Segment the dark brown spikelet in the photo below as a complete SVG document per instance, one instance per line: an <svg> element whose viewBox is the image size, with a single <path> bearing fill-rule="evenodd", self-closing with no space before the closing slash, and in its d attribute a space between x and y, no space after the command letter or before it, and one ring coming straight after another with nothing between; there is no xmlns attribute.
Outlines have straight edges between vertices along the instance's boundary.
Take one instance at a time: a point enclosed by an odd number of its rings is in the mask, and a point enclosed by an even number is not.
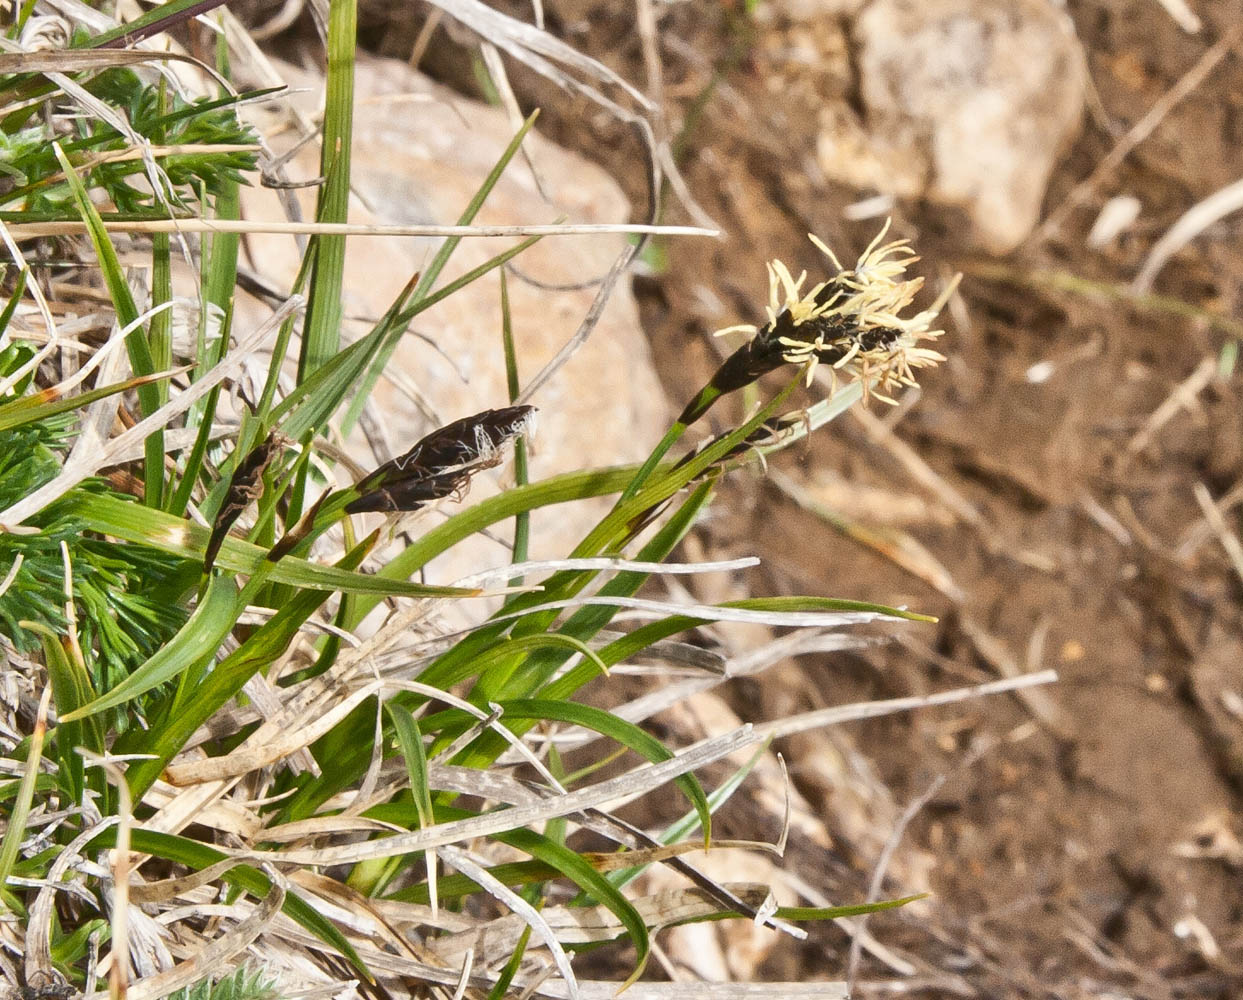
<svg viewBox="0 0 1243 1000"><path fill-rule="evenodd" d="M275 430L239 463L232 475L226 497L215 519L204 559L204 573L209 572L231 527L250 504L260 498L263 492L263 473L279 452L284 440Z"/></svg>
<svg viewBox="0 0 1243 1000"><path fill-rule="evenodd" d="M428 434L404 454L386 463L364 478L356 487L360 496L345 507L347 513L413 511L432 501L462 493L475 473L501 463L503 446L514 437L531 431L535 407L522 405L489 410L455 421Z"/></svg>

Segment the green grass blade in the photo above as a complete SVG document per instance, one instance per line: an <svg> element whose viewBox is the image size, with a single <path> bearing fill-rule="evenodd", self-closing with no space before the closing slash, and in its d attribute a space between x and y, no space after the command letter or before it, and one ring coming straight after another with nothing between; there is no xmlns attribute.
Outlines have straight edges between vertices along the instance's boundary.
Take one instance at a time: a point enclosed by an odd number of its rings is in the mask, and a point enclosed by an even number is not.
<svg viewBox="0 0 1243 1000"><path fill-rule="evenodd" d="M574 882L586 895L611 911L626 930L636 951L635 968L627 984L641 975L650 954L650 940L647 927L642 917L629 901L587 861L574 851L531 831L519 830L495 838L509 846L514 847L557 870L560 874Z"/></svg>
<svg viewBox="0 0 1243 1000"><path fill-rule="evenodd" d="M149 384L166 380L178 372L164 371L153 375L136 376L122 382L100 387L69 397L58 399L54 398L54 392L47 390L29 395L0 406L0 431L5 431L83 407L103 398Z"/></svg>
<svg viewBox="0 0 1243 1000"><path fill-rule="evenodd" d="M771 739L756 750L749 759L724 782L707 795L710 813L714 814L733 796L760 761L770 751ZM668 845L687 840L701 825L698 810L692 809L666 828L658 838L660 844ZM639 865L607 873L606 877L614 885L620 889L640 875L649 866Z"/></svg>
<svg viewBox="0 0 1243 1000"><path fill-rule="evenodd" d="M59 145L53 142L53 147L87 230L119 323L122 328L133 327L126 339L126 347L134 373L139 376L155 374L156 369L146 334L138 324L139 314L114 247L98 213L77 173ZM162 429L156 429L145 442L144 483L147 498L160 498L162 491L164 437ZM148 384L137 388L142 416L147 417L160 406L160 390L154 385Z"/></svg>
<svg viewBox="0 0 1243 1000"><path fill-rule="evenodd" d="M355 424L381 373L397 347L406 325L416 312L410 311L396 329L387 336L378 354L365 375L341 423L343 433L348 434ZM471 224L522 143L538 116L538 109L527 118L489 173L457 221L457 225ZM412 310L421 310L439 299L428 298L431 289L463 237L449 237L444 241L421 279L412 296ZM525 240L522 247L529 245L534 241Z"/></svg>
<svg viewBox="0 0 1243 1000"><path fill-rule="evenodd" d="M506 272L502 267L500 274L503 352L509 399L511 404L516 400L520 391L520 384L513 330ZM523 562L528 558L530 531L530 511L523 511L515 515L513 546L513 562ZM520 437L514 443L514 472L516 485L523 486L529 482L526 441ZM519 586L522 582L520 577L511 581L511 586Z"/></svg>
<svg viewBox="0 0 1243 1000"><path fill-rule="evenodd" d="M284 653L305 622L327 599L327 592L303 589L281 606L277 613L213 668L193 690L180 692L163 726L146 734L140 746L142 752L151 753L155 759L140 761L128 773L132 794L138 800L198 727L236 695L255 672L267 667ZM345 570L354 570L367 555L375 541L374 533L350 551L336 567ZM265 584L263 576L251 579L238 597L239 607L244 607L252 600L254 592Z"/></svg>
<svg viewBox="0 0 1243 1000"><path fill-rule="evenodd" d="M152 363L155 370L164 371L172 367L172 312L168 307L172 299L172 287L170 249L170 238L168 234L152 234L152 276L151 305L157 309L149 321L148 340ZM157 475L145 475L148 470L143 466L147 489L156 488L153 495L144 494L144 500L149 506L163 507L165 492L163 451L161 447ZM162 381L155 384L157 405L163 405L168 399L168 385ZM145 461L150 462L152 455L147 453Z"/></svg>
<svg viewBox="0 0 1243 1000"><path fill-rule="evenodd" d="M267 549L233 537L227 537L223 544L215 565L231 572L253 574L266 565L271 566L268 576L271 581L324 591L339 591L362 594L379 599L384 596L436 597L469 597L478 595L477 590L416 584L316 563L294 556L286 556L274 564L267 563ZM90 494L75 498L74 512L86 528L201 562L210 536L210 529L161 511L153 511L115 496Z"/></svg>
<svg viewBox="0 0 1243 1000"><path fill-rule="evenodd" d="M128 22L88 40L84 47L96 48L127 45L133 45L138 41L159 33L194 16L208 11L222 5L227 0L171 0Z"/></svg>
<svg viewBox="0 0 1243 1000"><path fill-rule="evenodd" d="M518 829L495 834L493 839L532 857L535 863L521 862L496 866L487 870L500 882L509 885L561 877L571 880L582 890L583 897L603 905L617 916L644 960L650 945L646 925L629 901L588 860L572 850L532 830ZM374 807L365 812L366 817L410 827L409 805L401 803L392 803ZM438 888L450 887L438 894L440 901L451 902L456 896L469 894L466 876L452 874L445 877ZM437 803L435 821L440 824L468 818L476 814L453 806ZM396 892L387 898L411 902L429 902L430 898L426 886L416 885Z"/></svg>
<svg viewBox="0 0 1243 1000"><path fill-rule="evenodd" d="M377 576L390 579L405 579L416 573L431 560L464 539L525 510L620 492L633 475L636 465L608 469L595 469L562 474L522 487L517 487L481 501L428 531L378 571ZM363 598L358 603L350 623L352 629L376 606L378 600Z"/></svg>
<svg viewBox="0 0 1243 1000"><path fill-rule="evenodd" d="M215 386L207 395L193 446L186 457L180 480L175 490L168 495L165 512L177 517L184 517L192 497L195 484L202 469L210 443L212 424L220 393L220 386Z"/></svg>
<svg viewBox="0 0 1243 1000"><path fill-rule="evenodd" d="M114 688L88 703L67 712L59 717L62 724L85 718L107 709L115 707L174 679L214 655L236 622L245 605L236 586L227 577L215 576L210 582L193 613L174 637Z"/></svg>
<svg viewBox="0 0 1243 1000"><path fill-rule="evenodd" d="M531 937L532 929L529 924L524 926L517 943L512 954L503 967L496 981L488 995L487 1000L502 1000L508 992L513 979L520 967Z"/></svg>
<svg viewBox="0 0 1243 1000"><path fill-rule="evenodd" d="M16 280L13 292L0 315L0 335L4 334L8 327L25 291L30 271L28 266L20 271Z"/></svg>
<svg viewBox="0 0 1243 1000"><path fill-rule="evenodd" d="M515 638L503 638L491 648L465 658L455 658L451 661L439 660L420 675L420 682L446 689L469 676L479 676L479 681L472 690L472 698L476 703L485 704L505 697L511 685L507 682L512 670L495 670L508 660L521 661L527 653L555 648L563 659L575 653L581 654L592 666L595 672L606 674L608 667L588 645L574 635L544 632Z"/></svg>
<svg viewBox="0 0 1243 1000"><path fill-rule="evenodd" d="M384 709L392 721L400 749L405 760L410 781L410 788L420 827L432 826L435 821L427 769L427 759L422 735L412 713L401 705L389 700Z"/></svg>
<svg viewBox="0 0 1243 1000"><path fill-rule="evenodd" d="M601 709L573 702L542 699L524 699L502 702L505 720L554 721L575 725L595 731L621 745L627 747L654 763L670 759L674 756L662 743L635 725ZM692 773L675 778L675 784L687 797L698 814L705 833L705 846L710 839L711 811L702 787Z"/></svg>
<svg viewBox="0 0 1243 1000"><path fill-rule="evenodd" d="M326 180L319 190L316 219L320 223L343 223L348 221L348 203L350 191L355 48L357 44L357 0L331 0L328 10L327 49L328 68L327 72L320 173ZM346 236L320 235L317 241L298 365L298 381L303 381L339 351L342 313L342 293Z"/></svg>
<svg viewBox="0 0 1243 1000"><path fill-rule="evenodd" d="M658 562L664 560L689 532L699 514L709 503L713 484L705 483L696 488L638 553L639 561ZM603 604L581 607L558 629L560 634L573 634L584 640L593 636L613 618L617 609ZM548 681L560 667L564 659L545 656L541 662L533 662L523 677L518 677L505 694L510 697L527 697ZM577 593L594 577L595 573L560 573L544 582L544 594L553 599L566 599ZM646 573L627 571L618 574L598 590L598 597L631 597L649 577ZM515 632L520 634L529 628L543 629L551 626L554 618L543 612L515 625ZM585 662L569 672L576 677L591 678L591 665ZM556 697L570 697L576 687Z"/></svg>
<svg viewBox="0 0 1243 1000"><path fill-rule="evenodd" d="M410 790L416 812L419 829L434 825L435 818L427 767L427 757L422 735L413 714L403 705L390 700L385 705L385 710L392 723L399 749L405 762L410 782ZM434 851L427 851L425 855L427 880L433 891L437 881L437 859ZM386 882L398 869L399 859L387 859L379 863L383 870L380 877ZM367 866L361 865L351 874L351 878L363 871ZM368 886L368 894L375 894L376 889Z"/></svg>
<svg viewBox="0 0 1243 1000"><path fill-rule="evenodd" d="M56 732L57 755L63 780L74 803L80 803L85 789L84 760L75 748L82 746L97 755L104 752L104 733L96 722L72 722L74 710L90 702L93 696L90 679L84 667L67 653L60 637L41 623L22 621L20 627L37 633L42 641L45 664L52 686L59 722Z"/></svg>
<svg viewBox="0 0 1243 1000"><path fill-rule="evenodd" d="M45 691L40 703L34 731L29 741L25 765L14 803L8 815L3 839L0 843L0 900L7 904L11 900L7 884L19 854L39 777L39 769L46 732L46 713L50 693Z"/></svg>
<svg viewBox="0 0 1243 1000"><path fill-rule="evenodd" d="M929 893L921 893L896 899L867 903L853 904L831 907L778 907L774 915L776 918L789 921L823 921L864 915L898 908L928 897ZM747 915L734 911L722 911L715 913L701 915L667 925L676 926L682 924L745 918Z"/></svg>

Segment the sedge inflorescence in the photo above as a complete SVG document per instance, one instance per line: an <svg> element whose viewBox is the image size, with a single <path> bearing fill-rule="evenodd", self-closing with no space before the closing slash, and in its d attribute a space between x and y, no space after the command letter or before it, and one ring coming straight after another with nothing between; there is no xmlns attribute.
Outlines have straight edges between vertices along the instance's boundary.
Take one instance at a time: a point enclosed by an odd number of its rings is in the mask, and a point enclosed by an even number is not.
<svg viewBox="0 0 1243 1000"><path fill-rule="evenodd" d="M933 366L945 359L939 352L920 344L936 339L944 332L931 326L957 285L956 278L928 309L910 316L901 315L924 285L922 277L906 278L907 268L918 259L907 239L884 242L889 229L888 221L851 268L843 268L831 249L813 234L808 236L839 273L805 291L807 272L795 277L781 260L768 262L769 298L764 325L744 324L717 331L717 335L739 332L751 334L750 341L724 364L716 379L719 388L727 392L785 363L806 364L809 386L818 364L828 365L836 378L844 374L863 383L865 393L893 404L890 394L897 386L916 386L915 369Z"/></svg>

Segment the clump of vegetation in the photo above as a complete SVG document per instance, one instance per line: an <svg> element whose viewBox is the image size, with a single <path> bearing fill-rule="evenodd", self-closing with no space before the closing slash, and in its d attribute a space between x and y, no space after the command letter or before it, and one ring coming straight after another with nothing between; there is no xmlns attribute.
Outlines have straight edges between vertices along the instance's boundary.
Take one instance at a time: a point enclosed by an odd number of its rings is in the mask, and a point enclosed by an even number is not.
<svg viewBox="0 0 1243 1000"><path fill-rule="evenodd" d="M13 977L94 988L101 970L135 997L257 998L281 991L281 976L323 968L322 984L351 979L466 985L483 996L534 989L550 967L577 993L569 953L628 938L641 976L662 916L651 899L622 891L645 868L664 863L687 877L677 922L744 917L779 926L878 910L901 901L790 911L768 906L766 890L712 883L681 857L710 843L712 815L744 780L748 767L709 794L693 770L764 739L749 729L675 751L624 718L578 700L589 683L639 655L687 654L674 637L708 621L733 620L828 630L921 616L848 600L786 596L687 606L637 596L653 574L695 569L666 562L708 504L721 474L801 438L865 394L880 394L939 357L924 347L936 309L903 318L917 288L905 243L878 244L809 292L775 262L768 314L640 468L589 469L528 483L523 450L535 409L520 401L510 331L496 331L515 397L441 427L353 483L336 482L326 430L352 420L396 342L426 308L523 253L529 237L459 279L439 283L460 237L451 237L366 336L343 348L338 333L343 238L311 226L304 270L264 329L230 328L239 243L228 231L255 142L234 111L247 94L194 102L130 68L67 60L73 88L28 69L0 76L11 261L0 364L0 616L4 650L22 677L4 723L4 755L22 768L3 793L8 822L0 850L0 895L12 917L0 962ZM79 227L111 302L107 322L78 334L86 353L45 329L40 272L19 253L30 225ZM192 244L200 269L194 354L174 357L169 315L175 243L162 233L143 245L154 281L145 300L128 283L112 234L137 219L188 215L218 222L218 235ZM333 5L320 223L345 222L353 33L348 4ZM539 507L613 494L619 500L552 569L525 563L527 517ZM498 574L453 586L411 582L431 560L470 536L513 519L514 561ZM665 456L714 400L789 364L800 367L738 426L673 461ZM402 548L387 544L399 514L462 495L471 477L499 462L517 448L517 486L461 509ZM641 762L617 778L593 781L594 767L567 774L553 743L527 741L542 727L608 740ZM687 806L661 835L631 828L606 808L671 782ZM263 344L273 357L262 390L230 423L221 404L247 355ZM489 593L505 595L501 609L462 635L436 632L435 608ZM810 410L783 408L818 362L854 378ZM468 226L532 125L527 121L459 221ZM633 607L654 615L646 624L617 632L618 613ZM283 394L277 377L287 356L299 358L296 385ZM264 958L264 973L229 972L247 950ZM616 854L588 853L579 845L585 832L616 845ZM77 34L73 53L99 51L97 37ZM534 780L514 778L509 762L525 762ZM133 376L114 373L123 347ZM194 958L210 945L211 969ZM25 948L21 977L11 955Z"/></svg>

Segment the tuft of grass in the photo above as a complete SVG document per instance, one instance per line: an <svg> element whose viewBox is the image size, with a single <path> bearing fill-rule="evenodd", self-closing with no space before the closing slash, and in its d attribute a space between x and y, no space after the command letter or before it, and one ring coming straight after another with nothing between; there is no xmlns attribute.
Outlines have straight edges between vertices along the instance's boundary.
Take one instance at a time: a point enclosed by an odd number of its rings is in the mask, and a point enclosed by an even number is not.
<svg viewBox="0 0 1243 1000"><path fill-rule="evenodd" d="M220 964L176 1000L260 1000L319 966L384 985L456 983L467 925L479 931L467 984L494 997L537 987L538 962L552 962L577 996L569 954L620 938L634 946L632 981L642 975L656 928L680 922L747 917L778 927L900 906L905 900L771 912L763 890L708 881L682 855L712 844L712 816L744 780L755 758L714 791L703 788L694 770L761 741L747 729L692 747L670 748L621 713L587 703L589 688L637 658L705 658L676 637L721 619L826 631L927 619L895 608L816 596L755 597L712 606L649 597L654 577L712 569L669 562L709 505L720 477L800 439L862 396L909 380L933 312L898 319L916 288L891 267L903 244L869 249L857 266L802 293L802 282L774 264L769 320L695 399L646 463L532 479L525 453L534 407L519 404L521 379L504 278L497 362L509 372L509 399L433 430L379 468L347 477L328 436L351 428L394 349L420 313L518 256L539 237L525 239L459 278L443 280L461 236L449 238L367 334L345 347L338 341L344 238L315 235L285 302L257 332L232 329L237 236L185 237L198 262L190 356L176 356L168 314L176 244L164 237L127 248L150 257L151 294L135 291L104 219L238 218L238 190L256 164L253 134L236 119L236 95L190 100L134 69L97 61L60 79L25 70L0 76L0 219L83 222L111 315L84 335L94 359L44 328L51 290L15 244L0 337L0 643L32 691L50 684L49 730L21 698L5 708L4 756L20 764L24 780L0 787L12 825L4 843L0 901L26 931L28 966L80 988L94 979L100 953L118 970L138 948L163 979L203 971L160 951L140 929L156 913L190 952L211 945ZM349 187L354 6L346 0L332 5L320 221L345 221ZM591 531L551 564L525 559L531 511L605 495L618 499ZM457 544L510 518L516 523L513 565L442 586L420 580L428 563ZM518 453L518 485L456 511L403 548L392 543L403 513L461 497L472 476L505 460ZM684 432L720 397L745 387L763 404L714 439L670 459ZM631 829L607 810L669 784L682 806L662 835ZM792 395L817 361L857 378L808 410L792 406ZM246 355L264 345L273 356L257 399L222 407ZM436 626L442 606L502 594L500 609L462 633ZM677 898L627 892L638 873L660 863L687 878ZM531 116L458 219L469 226L520 148ZM128 844L142 868L118 903L111 849ZM567 772L559 741L608 747ZM179 0L143 18L142 34L192 11ZM243 948L264 957L265 971L223 971ZM620 777L597 779L598 763L617 756L630 765ZM122 36L77 34L75 47L102 48ZM787 383L774 391L757 380L782 368ZM282 390L277 375L296 358L296 382ZM616 850L585 850L592 837ZM116 374L126 356L135 378Z"/></svg>

